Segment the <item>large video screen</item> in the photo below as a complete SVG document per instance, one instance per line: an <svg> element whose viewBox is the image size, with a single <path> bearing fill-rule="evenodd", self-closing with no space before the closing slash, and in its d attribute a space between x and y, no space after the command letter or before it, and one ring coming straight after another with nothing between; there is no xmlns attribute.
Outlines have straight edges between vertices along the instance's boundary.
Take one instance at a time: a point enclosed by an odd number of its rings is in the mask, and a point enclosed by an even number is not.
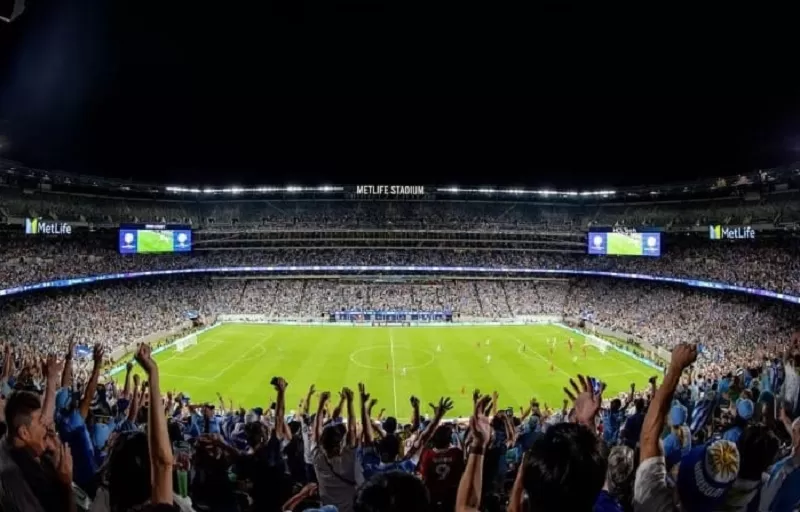
<svg viewBox="0 0 800 512"><path fill-rule="evenodd" d="M641 256L657 257L661 255L661 232L629 233L601 232L589 232L587 239L589 254L606 255Z"/></svg>
<svg viewBox="0 0 800 512"><path fill-rule="evenodd" d="M191 251L192 245L192 229L141 229L133 227L124 227L119 229L119 252L123 254L187 252Z"/></svg>

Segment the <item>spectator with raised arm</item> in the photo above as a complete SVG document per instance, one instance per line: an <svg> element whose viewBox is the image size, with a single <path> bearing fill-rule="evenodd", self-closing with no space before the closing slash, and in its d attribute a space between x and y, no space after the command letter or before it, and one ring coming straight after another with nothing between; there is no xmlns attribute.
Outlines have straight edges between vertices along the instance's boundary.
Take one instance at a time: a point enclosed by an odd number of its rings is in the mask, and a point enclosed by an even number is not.
<svg viewBox="0 0 800 512"><path fill-rule="evenodd" d="M671 362L661 385L656 391L644 420L640 444L640 464L637 470L634 492L634 506L636 511L651 512L676 510L679 504L686 510L710 510L721 501L725 493L735 480L739 470L739 453L735 444L729 441L721 440L694 448L681 460L677 480L677 497L667 482L667 473L661 440L661 434L667 414L671 406L674 393L682 374L697 358L697 347L687 344L680 344L673 350Z"/></svg>
<svg viewBox="0 0 800 512"><path fill-rule="evenodd" d="M319 495L324 505L333 505L341 512L352 512L357 487L364 481L361 465L357 460L355 436L349 435L350 430L341 423L327 425L323 424L323 412L331 394L326 391L320 394L319 406L316 414L314 428L314 443L312 447L312 453L314 468L318 481ZM343 391L346 400L352 401L352 392L347 393ZM347 410L352 410L350 405Z"/></svg>
<svg viewBox="0 0 800 512"><path fill-rule="evenodd" d="M434 411L434 416L425 429L412 443L411 447L402 459L399 459L399 446L393 446L391 450L387 450L384 443L380 453L376 453L376 447L368 445L362 448L361 460L365 478L370 478L373 474L391 471L397 471L412 473L416 471L418 455L422 448L427 445L445 414L454 407L451 399L442 397L436 406L431 405ZM364 408L370 395L366 395L367 401L364 401Z"/></svg>
<svg viewBox="0 0 800 512"><path fill-rule="evenodd" d="M560 423L548 428L544 435L534 442L519 470L522 474L519 477L531 503L539 504L543 510L573 510L578 511L591 510L606 480L607 463L602 450L602 442L595 431L596 419L601 407L603 386L590 377L578 375L579 386L574 379L570 379L571 390L565 387L564 391L573 403L574 423ZM522 504L516 503L517 510Z"/></svg>

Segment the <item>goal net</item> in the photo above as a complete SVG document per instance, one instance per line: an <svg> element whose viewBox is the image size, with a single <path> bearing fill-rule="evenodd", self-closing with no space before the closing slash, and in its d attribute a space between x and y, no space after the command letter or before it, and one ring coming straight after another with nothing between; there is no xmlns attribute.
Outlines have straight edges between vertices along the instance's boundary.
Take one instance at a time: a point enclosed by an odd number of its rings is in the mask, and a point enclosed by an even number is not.
<svg viewBox="0 0 800 512"><path fill-rule="evenodd" d="M175 349L177 352L181 352L185 350L185 349L189 347L197 344L197 335L191 335L178 340L175 344Z"/></svg>
<svg viewBox="0 0 800 512"><path fill-rule="evenodd" d="M605 354L610 346L610 343L598 337L591 335L585 335L585 345L593 347L597 349L600 353Z"/></svg>

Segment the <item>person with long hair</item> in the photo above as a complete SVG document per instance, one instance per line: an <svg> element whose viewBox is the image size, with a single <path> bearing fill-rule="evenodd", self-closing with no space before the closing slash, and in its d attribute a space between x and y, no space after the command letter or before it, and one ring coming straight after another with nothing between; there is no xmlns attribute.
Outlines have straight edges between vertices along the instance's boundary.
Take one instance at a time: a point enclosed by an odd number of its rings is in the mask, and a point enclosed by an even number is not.
<svg viewBox="0 0 800 512"><path fill-rule="evenodd" d="M681 457L689 452L692 447L692 437L691 432L686 423L688 415L688 410L682 405L676 402L671 409L669 414L668 421L670 430L668 435L664 438L664 448L666 465L668 470L680 462Z"/></svg>

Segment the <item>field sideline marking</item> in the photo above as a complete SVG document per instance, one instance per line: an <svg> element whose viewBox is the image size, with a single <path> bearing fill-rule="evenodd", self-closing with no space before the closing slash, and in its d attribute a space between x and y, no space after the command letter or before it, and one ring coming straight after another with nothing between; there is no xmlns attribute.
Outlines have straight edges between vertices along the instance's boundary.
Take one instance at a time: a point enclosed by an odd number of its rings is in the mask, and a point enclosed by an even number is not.
<svg viewBox="0 0 800 512"><path fill-rule="evenodd" d="M397 398L396 375L395 357L394 350L394 344L391 327L389 330L390 352L392 371L393 394L394 402L394 415L396 418L398 409L397 404Z"/></svg>

